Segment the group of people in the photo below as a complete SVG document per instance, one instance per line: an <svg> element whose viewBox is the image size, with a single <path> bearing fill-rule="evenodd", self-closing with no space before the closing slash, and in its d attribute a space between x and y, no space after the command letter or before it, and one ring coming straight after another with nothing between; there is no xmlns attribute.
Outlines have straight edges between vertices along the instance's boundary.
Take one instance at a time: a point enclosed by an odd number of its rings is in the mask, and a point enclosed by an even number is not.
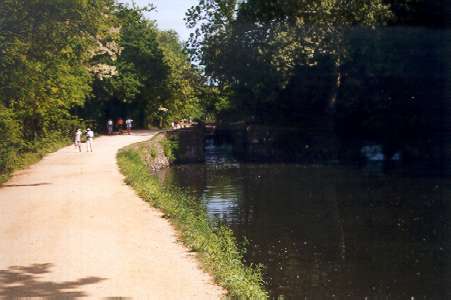
<svg viewBox="0 0 451 300"><path fill-rule="evenodd" d="M125 123L125 128L128 134L131 134L132 125L133 121L132 119L128 118L124 121L122 118L118 118L116 121L116 128L119 133L122 134L124 129L124 125ZM107 122L107 125L108 135L112 135L114 127L113 126L113 120L109 119Z"/></svg>
<svg viewBox="0 0 451 300"><path fill-rule="evenodd" d="M89 127L85 132L86 136L86 140L87 152L93 152L93 143L94 133ZM82 134L83 134L81 129L77 129L76 133L75 134L75 141L74 143L75 147L80 151L78 152L82 152L81 146L81 142Z"/></svg>
<svg viewBox="0 0 451 300"><path fill-rule="evenodd" d="M116 120L116 128L122 135L124 128L125 123L125 128L128 134L131 134L132 125L133 121L132 119L128 118L124 121L121 117ZM87 152L93 152L93 144L94 132L88 127L84 133L86 137L86 142ZM75 133L74 146L82 153L82 145L81 147L82 141L83 132L79 127ZM113 134L113 122L110 118L107 122L107 129L109 135Z"/></svg>
<svg viewBox="0 0 451 300"><path fill-rule="evenodd" d="M191 118L190 120L182 119L184 120L176 121L172 122L171 125L172 129L177 129L190 127L192 124Z"/></svg>

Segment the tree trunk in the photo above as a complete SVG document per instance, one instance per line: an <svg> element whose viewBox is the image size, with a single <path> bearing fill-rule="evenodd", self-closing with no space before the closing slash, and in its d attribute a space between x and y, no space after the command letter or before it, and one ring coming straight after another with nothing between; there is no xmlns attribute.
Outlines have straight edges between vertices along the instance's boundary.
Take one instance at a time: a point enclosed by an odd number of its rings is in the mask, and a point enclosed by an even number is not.
<svg viewBox="0 0 451 300"><path fill-rule="evenodd" d="M342 84L341 64L341 60L342 59L338 58L335 62L335 80L331 95L328 104L327 108L328 112L334 112L336 107L336 102L338 94Z"/></svg>

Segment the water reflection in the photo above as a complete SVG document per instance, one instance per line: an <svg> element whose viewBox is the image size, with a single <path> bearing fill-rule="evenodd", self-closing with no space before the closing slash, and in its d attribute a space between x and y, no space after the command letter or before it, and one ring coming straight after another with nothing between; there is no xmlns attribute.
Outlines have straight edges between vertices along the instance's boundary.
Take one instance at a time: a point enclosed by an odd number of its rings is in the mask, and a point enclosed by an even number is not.
<svg viewBox="0 0 451 300"><path fill-rule="evenodd" d="M451 197L450 180L427 177L413 177L385 174L378 168L362 169L338 166L269 165L226 163L221 164L189 165L176 167L168 171L165 178L168 183L180 186L201 199L211 216L218 218L230 225L239 238L247 237L249 243L246 261L265 264L265 278L274 298L281 295L289 299L365 299L444 299L451 298L450 290L451 276L449 267L450 235L449 218L451 214L448 202Z"/></svg>

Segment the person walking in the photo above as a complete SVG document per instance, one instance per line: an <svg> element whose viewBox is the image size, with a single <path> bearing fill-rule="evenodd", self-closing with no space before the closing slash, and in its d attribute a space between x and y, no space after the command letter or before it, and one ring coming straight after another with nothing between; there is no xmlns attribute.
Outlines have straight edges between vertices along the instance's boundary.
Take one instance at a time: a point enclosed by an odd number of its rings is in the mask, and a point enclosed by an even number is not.
<svg viewBox="0 0 451 300"><path fill-rule="evenodd" d="M92 148L94 133L89 127L86 132L87 140L87 152L93 152L93 146Z"/></svg>
<svg viewBox="0 0 451 300"><path fill-rule="evenodd" d="M125 122L128 135L132 134L131 133L132 124L133 120L129 118L127 118L127 120Z"/></svg>
<svg viewBox="0 0 451 300"><path fill-rule="evenodd" d="M116 122L117 128L120 133L121 134L122 134L124 121L123 120L121 117L119 117Z"/></svg>
<svg viewBox="0 0 451 300"><path fill-rule="evenodd" d="M107 125L108 135L112 135L113 129L113 122L110 118L107 122Z"/></svg>
<svg viewBox="0 0 451 300"><path fill-rule="evenodd" d="M75 134L75 139L74 144L77 149L78 147L79 152L81 152L81 137L82 133L81 129L77 129L76 133Z"/></svg>

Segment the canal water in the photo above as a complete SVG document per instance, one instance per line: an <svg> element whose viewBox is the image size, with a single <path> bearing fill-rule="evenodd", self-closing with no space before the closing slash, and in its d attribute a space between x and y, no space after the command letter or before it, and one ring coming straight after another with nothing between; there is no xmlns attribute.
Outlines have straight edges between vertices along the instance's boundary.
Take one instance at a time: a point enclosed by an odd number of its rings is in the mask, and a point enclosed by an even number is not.
<svg viewBox="0 0 451 300"><path fill-rule="evenodd" d="M361 167L336 165L256 164L239 163L233 159L230 149L227 145L219 147L210 142L206 148L206 164L180 165L162 172L165 182L182 188L199 198L205 206L211 218L218 218L230 226L246 249L245 261L264 265L264 277L273 299L451 299L451 229L450 224L451 178L446 179L432 176L406 175L401 172L386 172L381 164L373 164Z"/></svg>

